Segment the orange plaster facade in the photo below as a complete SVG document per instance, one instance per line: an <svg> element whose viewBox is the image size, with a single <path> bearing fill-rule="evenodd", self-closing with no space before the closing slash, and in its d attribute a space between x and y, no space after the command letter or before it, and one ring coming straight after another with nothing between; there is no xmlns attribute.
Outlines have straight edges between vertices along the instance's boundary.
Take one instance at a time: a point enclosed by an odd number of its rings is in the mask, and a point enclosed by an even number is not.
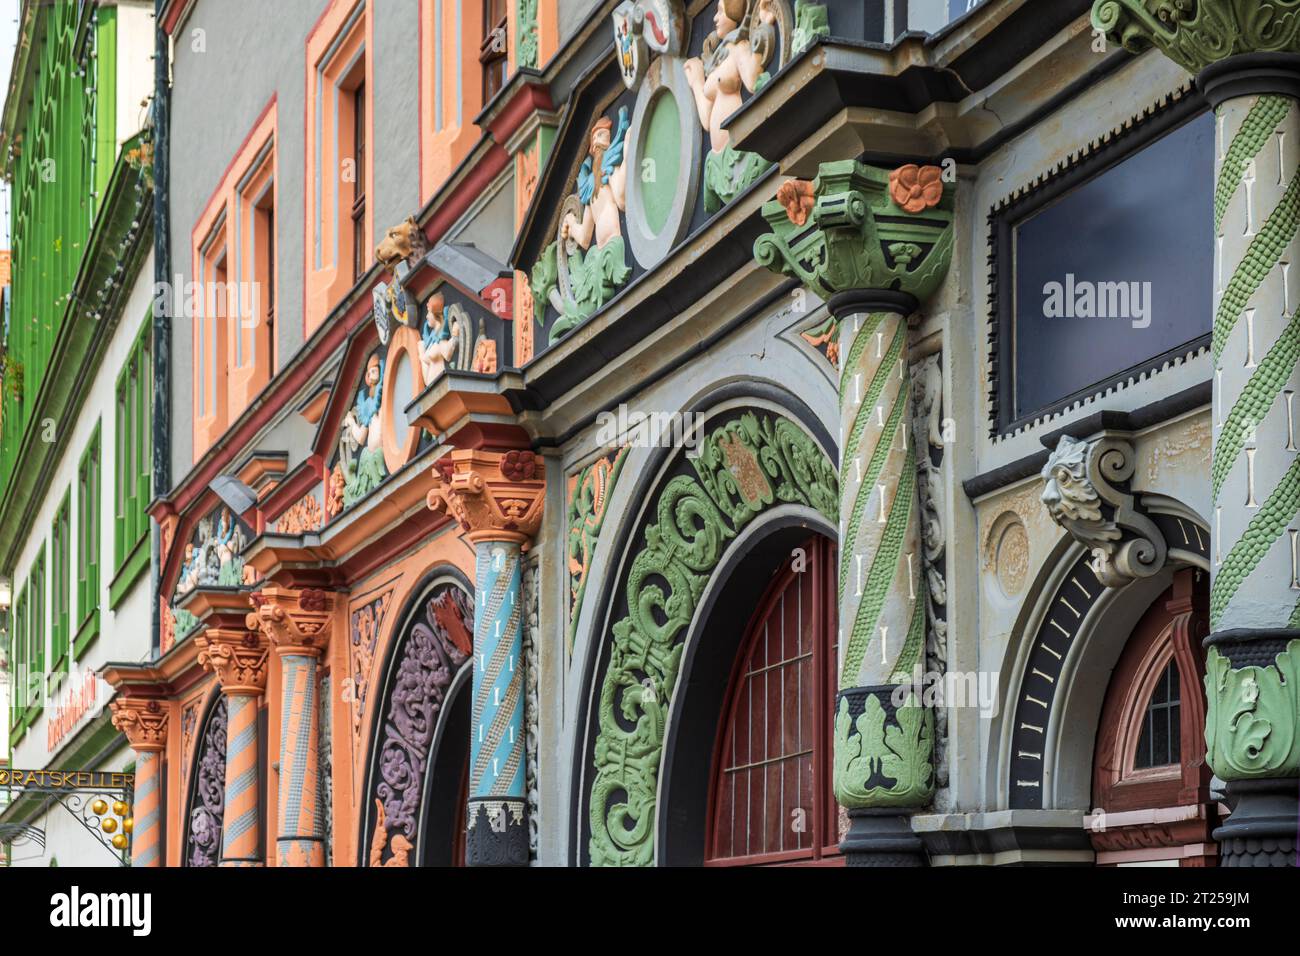
<svg viewBox="0 0 1300 956"><path fill-rule="evenodd" d="M154 504L151 514L160 527L160 656L147 664L109 667L104 675L122 701L144 701L169 730L157 743L162 810L161 858L166 866L186 866L186 843L206 723L221 697L252 700L261 753L256 790L226 812L256 812L256 843L236 865L320 865L307 855L283 857L281 740L302 732L300 707L284 727L286 660L302 650L316 662L317 693L329 693L328 726L316 728L328 743L319 769L329 780L330 866L364 865L370 767L384 724L386 670L430 581L449 577L473 593L476 541L514 541L527 547L540 522L545 486L541 459L530 451L509 403L498 391L428 389L421 371L418 331L400 327L388 343L381 417L386 474L382 483L348 508L331 510L329 498L343 421L353 408L366 361L378 347L365 286L379 270L356 277L351 213L355 194L341 167L352 154L353 108L348 96L364 84L366 145L373 148L373 1L331 0L306 38L305 171L277 169L277 140L296 137L296 119L281 125L275 96L257 118L188 238L196 281L234 280L257 267L257 201L301 182L304 193L304 331L320 340L320 360L337 364L328 381L313 383L261 338L266 310L233 327L203 359L224 370L202 402L197 392L202 369L195 355L194 472ZM430 243L436 243L476 196L513 176L515 226L523 220L557 119L547 96L508 86L491 130L474 124L484 106L478 57L483 5L421 0L419 201L442 197L424 212L412 206ZM255 502L235 517L247 527L240 585L202 584L178 593L190 541L225 504L209 483L216 474L239 479ZM263 405L271 416L296 413L316 430L305 458L257 445ZM555 55L559 36L555 0L539 0L537 29L539 66ZM368 270L378 224L373 223L374 163L367 163L359 184L367 198L361 252ZM532 354L530 313L528 322L514 323L515 367ZM307 592L328 595L312 616L313 637L305 643L299 625ZM414 275L409 290L421 299L446 280L426 266ZM531 299L521 273L501 281L507 295L525 311ZM473 649L473 621L453 629L452 642L466 655ZM408 426L405 411L417 397L433 393L442 395ZM516 73L516 3L508 3L510 73ZM442 188L471 154L479 158L455 191ZM175 627L173 611L185 611L199 621L186 635ZM490 339L471 344L475 357L497 347ZM360 289L360 300L343 316L336 308ZM399 352L411 373L397 390ZM468 371L496 373L496 357ZM349 331L331 338L335 323Z"/></svg>
<svg viewBox="0 0 1300 956"><path fill-rule="evenodd" d="M373 236L374 163L367 160L364 170L357 171L353 160L355 109L354 95L359 85L364 87L365 141L373 146L373 117L374 63L368 52L373 46L372 4L359 5L359 0L333 0L308 39L306 90L306 182L312 186L306 190L304 333L309 336L354 285L353 267L355 248L350 211L360 183L367 199L361 254L367 267L372 260Z"/></svg>

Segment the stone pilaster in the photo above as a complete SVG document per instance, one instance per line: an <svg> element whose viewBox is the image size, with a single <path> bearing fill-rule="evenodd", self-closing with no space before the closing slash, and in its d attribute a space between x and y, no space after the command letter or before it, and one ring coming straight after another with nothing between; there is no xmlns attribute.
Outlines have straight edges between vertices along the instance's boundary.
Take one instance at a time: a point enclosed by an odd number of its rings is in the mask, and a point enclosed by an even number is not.
<svg viewBox="0 0 1300 956"><path fill-rule="evenodd" d="M840 459L839 678L834 737L834 782L837 801L850 810L851 828L842 846L851 865L914 865L924 863L920 841L912 833L905 813L926 806L934 790L934 713L917 702L914 674L923 667L926 635L925 586L916 482L919 455L912 441L911 379L908 360L909 318L944 279L952 250L952 197L936 167L907 166L891 172L850 161L822 164L817 180L787 182L763 211L773 231L755 242L758 263L798 279L827 301L840 330Z"/></svg>
<svg viewBox="0 0 1300 956"><path fill-rule="evenodd" d="M157 699L119 698L110 703L113 726L125 735L136 756L135 787L132 799L131 818L131 851L133 867L159 867L163 865L162 852L163 824L161 809L162 790L164 783L162 771L162 755L166 745L169 711Z"/></svg>
<svg viewBox="0 0 1300 956"><path fill-rule="evenodd" d="M467 816L467 862L473 866L528 865L528 833L525 785L524 690L525 679L522 646L521 552L540 527L545 487L542 460L529 451L490 452L458 449L441 458L434 469L435 484L428 496L428 506L460 522L476 551L476 586L470 763Z"/></svg>
<svg viewBox="0 0 1300 956"><path fill-rule="evenodd" d="M1300 774L1300 698L1296 693L1300 660L1300 469L1296 393L1300 388L1300 287L1296 273L1300 253L1300 10L1294 2L1243 3L1236 0L1099 0L1093 6L1093 24L1132 51L1154 47L1193 74L1216 114L1215 266L1213 415L1210 636L1207 640L1207 757L1215 773L1227 783L1232 816L1214 835L1221 843L1224 866L1295 865L1297 822L1297 778Z"/></svg>
<svg viewBox="0 0 1300 956"><path fill-rule="evenodd" d="M295 590L268 584L250 597L255 610L247 618L248 628L260 630L279 656L281 664L281 710L278 803L277 866L325 867L325 809L322 804L318 748L319 737L318 662L329 642L333 597L327 592L314 589Z"/></svg>
<svg viewBox="0 0 1300 956"><path fill-rule="evenodd" d="M207 626L194 640L199 648L198 660L203 667L214 672L227 699L228 717L224 816L221 866L264 866L262 842L262 784L259 764L260 738L258 700L265 690L270 648L260 630L230 627Z"/></svg>

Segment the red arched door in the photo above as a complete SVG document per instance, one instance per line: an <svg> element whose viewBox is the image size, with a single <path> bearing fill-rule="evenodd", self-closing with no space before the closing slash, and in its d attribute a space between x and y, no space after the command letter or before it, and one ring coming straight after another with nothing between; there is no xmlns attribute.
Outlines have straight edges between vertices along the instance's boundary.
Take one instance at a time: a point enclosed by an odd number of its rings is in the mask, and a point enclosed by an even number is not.
<svg viewBox="0 0 1300 956"><path fill-rule="evenodd" d="M746 630L731 678L714 754L706 853L706 865L741 865L791 863L838 863L839 815L831 787L831 724L836 683L836 551L830 541L816 535L793 552L790 560L768 586Z"/></svg>
<svg viewBox="0 0 1300 956"><path fill-rule="evenodd" d="M1209 798L1210 771L1205 759L1204 656L1200 642L1208 632L1208 574L1191 569L1179 570L1171 587L1154 602L1132 633L1110 679L1095 747L1093 785L1094 812L1089 817L1090 837L1100 865L1214 866L1218 851L1210 833L1218 822L1217 806Z"/></svg>

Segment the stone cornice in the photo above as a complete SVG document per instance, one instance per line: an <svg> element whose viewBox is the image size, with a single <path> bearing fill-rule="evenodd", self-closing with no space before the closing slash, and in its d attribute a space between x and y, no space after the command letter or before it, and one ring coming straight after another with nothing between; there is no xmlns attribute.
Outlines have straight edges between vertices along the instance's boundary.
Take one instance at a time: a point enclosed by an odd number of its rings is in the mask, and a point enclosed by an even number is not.
<svg viewBox="0 0 1300 956"><path fill-rule="evenodd" d="M538 531L542 515L545 488L543 460L531 451L517 450L502 453L476 450L455 450L440 458L434 468L435 485L426 498L428 506L433 511L447 514L459 522L472 542L505 541L527 544Z"/></svg>
<svg viewBox="0 0 1300 956"><path fill-rule="evenodd" d="M1190 72L1197 73L1209 65L1232 56L1255 53L1300 53L1300 0L1096 0L1092 9L1092 23L1112 41L1135 53L1154 47Z"/></svg>
<svg viewBox="0 0 1300 956"><path fill-rule="evenodd" d="M259 630L281 656L320 656L328 643L330 634L329 625L335 600L330 592L310 588L298 590L271 585L253 593L250 598L254 608L245 621L250 630Z"/></svg>
<svg viewBox="0 0 1300 956"><path fill-rule="evenodd" d="M135 698L117 698L110 703L112 725L125 736L133 750L140 752L161 752L166 746L168 723L168 712L165 704L155 699Z"/></svg>

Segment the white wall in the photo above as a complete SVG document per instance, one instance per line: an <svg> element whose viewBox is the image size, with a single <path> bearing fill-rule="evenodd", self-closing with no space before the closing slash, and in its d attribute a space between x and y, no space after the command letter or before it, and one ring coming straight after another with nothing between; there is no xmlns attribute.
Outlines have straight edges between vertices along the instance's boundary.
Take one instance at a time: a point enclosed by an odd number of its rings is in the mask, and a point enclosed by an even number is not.
<svg viewBox="0 0 1300 956"><path fill-rule="evenodd" d="M81 411L74 421L55 423L55 427L70 430L70 439L42 500L29 535L21 547L14 574L14 596L26 586L33 561L43 546L45 550L46 588L46 662L52 662L49 646L51 627L52 530L54 515L67 493L71 492L71 616L73 633L82 616L75 590L75 557L82 532L76 511L76 484L80 459L98 422L100 429L101 467L99 557L100 634L74 666L81 672L96 669L108 661L131 662L147 659L151 648L152 603L149 573L143 573L115 611L109 609L109 588L114 576L114 485L116 440L115 403L116 379L142 326L152 300L153 258L151 252L145 259ZM56 701L48 699L41 715L12 750L12 765L35 770L50 765L96 711L87 712L50 752L47 746L48 721ZM61 865L103 865L111 862L103 848L79 840L60 846L55 838L66 830L61 825L48 834L44 866L53 852ZM97 698L99 712L106 704L110 689L100 680ZM85 831L60 808L52 807L52 818L64 817L83 836ZM122 763L130 763L130 751L126 749ZM84 769L121 769L116 766ZM83 858L83 849L93 854Z"/></svg>
<svg viewBox="0 0 1300 956"><path fill-rule="evenodd" d="M119 149L124 142L136 134L144 126L148 111L140 105L142 101L152 97L154 82L152 54L154 49L154 21L152 15L153 3L142 4L119 2L117 6L117 69L116 138Z"/></svg>

